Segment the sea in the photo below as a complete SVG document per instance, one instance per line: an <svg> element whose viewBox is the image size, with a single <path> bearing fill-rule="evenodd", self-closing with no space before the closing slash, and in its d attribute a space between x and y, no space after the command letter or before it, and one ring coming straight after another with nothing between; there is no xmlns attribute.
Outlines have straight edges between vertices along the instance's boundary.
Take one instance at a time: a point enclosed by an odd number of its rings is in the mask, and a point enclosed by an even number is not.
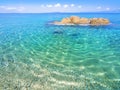
<svg viewBox="0 0 120 90"><path fill-rule="evenodd" d="M0 90L120 90L120 13L27 13L29 14L21 13L1 13L0 16ZM59 21L63 18L71 16L76 16L90 18L106 18L110 20L110 24L105 26L93 26L87 25L89 26L71 25L67 26L63 25L54 25L49 23L55 21Z"/></svg>

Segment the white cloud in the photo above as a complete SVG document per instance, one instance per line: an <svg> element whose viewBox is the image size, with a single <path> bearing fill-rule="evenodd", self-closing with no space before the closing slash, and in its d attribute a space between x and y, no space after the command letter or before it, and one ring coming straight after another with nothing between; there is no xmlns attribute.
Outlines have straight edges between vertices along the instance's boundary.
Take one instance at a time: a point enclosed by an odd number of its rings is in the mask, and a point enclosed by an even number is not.
<svg viewBox="0 0 120 90"><path fill-rule="evenodd" d="M26 8L22 6L18 8L15 10L22 11Z"/></svg>
<svg viewBox="0 0 120 90"><path fill-rule="evenodd" d="M95 9L101 9L103 7L99 6Z"/></svg>
<svg viewBox="0 0 120 90"><path fill-rule="evenodd" d="M111 8L106 8L107 11L111 10L109 9Z"/></svg>
<svg viewBox="0 0 120 90"><path fill-rule="evenodd" d="M58 3L53 6L55 7L61 7L61 5L62 4Z"/></svg>
<svg viewBox="0 0 120 90"><path fill-rule="evenodd" d="M10 10L16 10L18 8L14 7L6 7L3 9Z"/></svg>
<svg viewBox="0 0 120 90"><path fill-rule="evenodd" d="M53 7L53 5L49 4L45 6L49 8Z"/></svg>
<svg viewBox="0 0 120 90"><path fill-rule="evenodd" d="M66 4L62 6L64 7L65 8L69 7L70 6Z"/></svg>
<svg viewBox="0 0 120 90"><path fill-rule="evenodd" d="M22 6L18 7L10 6L0 6L0 8L3 8L1 9L12 11L13 10L18 11L22 11L26 8Z"/></svg>
<svg viewBox="0 0 120 90"><path fill-rule="evenodd" d="M74 4L66 4L62 5L59 3L55 3L57 4L49 4L45 5L43 4L39 6L43 8L46 7L48 8L57 7L55 8L59 7L63 8L74 7L76 5ZM81 7L81 6L80 5L80 7Z"/></svg>
<svg viewBox="0 0 120 90"><path fill-rule="evenodd" d="M72 4L69 6L73 7L76 5Z"/></svg>

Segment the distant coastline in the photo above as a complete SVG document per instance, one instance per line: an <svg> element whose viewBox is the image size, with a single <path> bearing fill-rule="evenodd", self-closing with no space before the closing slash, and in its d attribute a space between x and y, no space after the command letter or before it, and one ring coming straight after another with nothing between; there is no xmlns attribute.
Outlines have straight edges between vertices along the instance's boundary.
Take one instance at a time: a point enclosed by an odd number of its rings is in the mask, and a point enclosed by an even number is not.
<svg viewBox="0 0 120 90"><path fill-rule="evenodd" d="M5 12L1 13L0 14L54 14L52 13L57 14L85 14L89 13L93 14L91 13L96 14L120 14L120 12L113 12L115 11L111 12L106 12L102 11L104 12L40 12L36 13L38 12L32 13L33 12L27 13L23 13L17 12L19 13L14 12L10 13L3 13Z"/></svg>

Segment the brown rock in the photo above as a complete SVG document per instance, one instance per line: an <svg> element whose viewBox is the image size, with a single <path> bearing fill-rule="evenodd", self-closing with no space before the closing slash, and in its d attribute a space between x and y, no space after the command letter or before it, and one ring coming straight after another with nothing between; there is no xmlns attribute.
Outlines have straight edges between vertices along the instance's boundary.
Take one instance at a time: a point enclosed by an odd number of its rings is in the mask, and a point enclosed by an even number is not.
<svg viewBox="0 0 120 90"><path fill-rule="evenodd" d="M107 19L101 18L99 18L99 20L101 23L102 24L106 25L110 23L111 22Z"/></svg>
<svg viewBox="0 0 120 90"><path fill-rule="evenodd" d="M87 18L80 18L80 20L79 24L89 24L90 20Z"/></svg>
<svg viewBox="0 0 120 90"><path fill-rule="evenodd" d="M101 18L93 18L90 20L90 24L93 25L107 25L111 22L107 19Z"/></svg>
<svg viewBox="0 0 120 90"><path fill-rule="evenodd" d="M98 25L99 24L98 19L99 18L94 18L90 19L90 24L93 25Z"/></svg>
<svg viewBox="0 0 120 90"><path fill-rule="evenodd" d="M56 21L55 20L54 24L70 24L71 22L70 18L63 18L60 22Z"/></svg>
<svg viewBox="0 0 120 90"><path fill-rule="evenodd" d="M107 25L111 22L107 19L103 18L90 18L92 19L85 18L81 18L77 16L72 16L69 18L64 18L59 22L58 23L57 21L53 23L56 24L63 25L61 24L65 25L63 24L68 25L82 24L96 25Z"/></svg>
<svg viewBox="0 0 120 90"><path fill-rule="evenodd" d="M71 19L69 18L63 18L61 22L63 24L67 24L71 23Z"/></svg>
<svg viewBox="0 0 120 90"><path fill-rule="evenodd" d="M71 16L70 18L72 23L75 24L79 24L80 22L80 17L76 16Z"/></svg>

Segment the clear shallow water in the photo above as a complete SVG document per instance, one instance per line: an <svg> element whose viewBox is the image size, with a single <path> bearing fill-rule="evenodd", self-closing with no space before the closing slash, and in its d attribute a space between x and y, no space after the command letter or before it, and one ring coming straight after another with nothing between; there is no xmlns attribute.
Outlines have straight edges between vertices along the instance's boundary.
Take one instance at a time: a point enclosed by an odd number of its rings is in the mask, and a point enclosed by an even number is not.
<svg viewBox="0 0 120 90"><path fill-rule="evenodd" d="M93 14L87 13L89 14L0 14L0 90L28 90L64 90L120 90L120 18L120 14ZM108 26L90 27L92 26L59 26L49 25L48 23L54 20L60 20L64 17L70 16L75 15L89 18L94 17L102 17L110 19L112 24Z"/></svg>

